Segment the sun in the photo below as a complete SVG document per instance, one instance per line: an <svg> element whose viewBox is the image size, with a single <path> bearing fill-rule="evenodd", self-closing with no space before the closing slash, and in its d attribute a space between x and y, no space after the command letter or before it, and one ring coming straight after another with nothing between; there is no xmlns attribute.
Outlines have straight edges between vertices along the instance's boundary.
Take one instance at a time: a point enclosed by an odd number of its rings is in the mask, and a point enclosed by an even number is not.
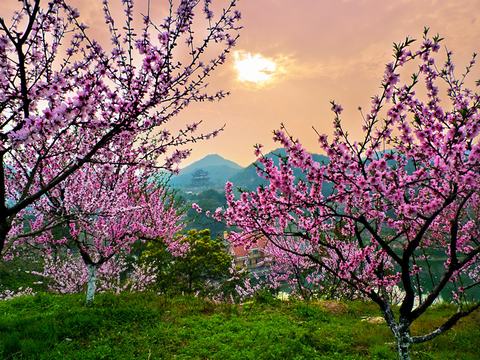
<svg viewBox="0 0 480 360"><path fill-rule="evenodd" d="M234 51L234 67L237 73L237 77L238 81L257 85L262 85L271 82L278 69L278 66L274 60L263 56L260 54L254 54L243 51Z"/></svg>

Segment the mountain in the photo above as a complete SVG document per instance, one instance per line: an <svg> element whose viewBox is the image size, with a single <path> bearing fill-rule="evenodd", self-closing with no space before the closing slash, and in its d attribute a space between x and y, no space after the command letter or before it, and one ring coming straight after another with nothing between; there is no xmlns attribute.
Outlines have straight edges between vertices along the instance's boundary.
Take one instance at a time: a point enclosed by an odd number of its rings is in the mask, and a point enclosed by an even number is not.
<svg viewBox="0 0 480 360"><path fill-rule="evenodd" d="M191 173L198 169L204 169L208 167L226 167L238 170L242 169L242 167L234 162L230 160L226 159L221 156L217 154L210 154L199 160L189 165L180 171L184 174Z"/></svg>
<svg viewBox="0 0 480 360"><path fill-rule="evenodd" d="M257 163L253 163L247 167L231 177L228 180L232 182L236 188L253 191L259 186L268 184L266 180L258 176L256 169ZM266 157L274 160L275 164L279 164L279 159L286 156L286 152L284 148L279 148L267 154L266 153ZM312 154L313 159L318 162L323 163L328 163L329 159L326 156L318 154ZM303 177L301 171L298 169L294 169L294 176L300 179ZM331 187L329 184L325 184L325 191L327 192L331 191Z"/></svg>
<svg viewBox="0 0 480 360"><path fill-rule="evenodd" d="M268 181L258 176L256 168L258 163L253 163L245 168L243 168L234 162L226 159L219 155L215 154L211 154L193 163L181 170L179 174L171 178L170 183L173 187L186 191L191 191L197 193L210 189L214 189L218 191L223 191L226 182L230 181L234 184L235 188L252 191L256 189L259 185L266 185ZM286 156L286 151L282 147L266 154L266 157L272 158L277 166L279 163L279 159ZM318 154L311 154L314 160L321 163L328 163L328 157ZM331 184L324 184L324 194L331 193ZM295 169L294 174L298 179L302 179L303 175L299 169Z"/></svg>
<svg viewBox="0 0 480 360"><path fill-rule="evenodd" d="M181 170L179 174L171 178L170 184L174 187L186 190L198 191L208 189L223 189L226 181L231 177L244 169L241 166L216 154L211 154L193 163Z"/></svg>

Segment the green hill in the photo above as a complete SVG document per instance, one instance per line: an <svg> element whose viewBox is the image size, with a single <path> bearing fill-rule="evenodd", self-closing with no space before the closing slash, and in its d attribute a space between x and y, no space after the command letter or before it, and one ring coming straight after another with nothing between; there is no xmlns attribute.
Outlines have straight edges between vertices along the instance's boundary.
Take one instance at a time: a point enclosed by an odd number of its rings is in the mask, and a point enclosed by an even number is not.
<svg viewBox="0 0 480 360"><path fill-rule="evenodd" d="M228 179L233 183L236 188L253 191L259 186L268 184L266 180L258 176L257 171L257 163L253 163L246 168L240 171ZM267 154L266 153L266 157L274 160L275 164L279 165L279 159L286 156L286 152L284 148L279 148ZM322 155L318 154L311 154L314 160L320 163L328 163L329 160L327 156ZM297 179L302 179L303 175L299 169L295 169L294 174ZM327 194L331 192L331 186L327 183L324 188L324 193Z"/></svg>
<svg viewBox="0 0 480 360"><path fill-rule="evenodd" d="M181 170L179 174L171 177L170 184L174 187L179 189L188 190L224 189L225 181L243 169L241 166L216 154L211 154L193 163ZM205 184L194 184L194 173L200 170L207 173L206 177L208 178Z"/></svg>

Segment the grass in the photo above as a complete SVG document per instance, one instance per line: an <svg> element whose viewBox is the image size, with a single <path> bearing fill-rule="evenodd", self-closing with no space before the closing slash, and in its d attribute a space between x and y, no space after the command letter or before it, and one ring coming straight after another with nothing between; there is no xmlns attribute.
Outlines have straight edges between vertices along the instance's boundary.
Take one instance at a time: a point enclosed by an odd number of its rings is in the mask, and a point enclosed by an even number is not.
<svg viewBox="0 0 480 360"><path fill-rule="evenodd" d="M99 295L93 307L86 307L82 295L39 295L0 302L0 358L7 359L238 359L396 359L393 337L384 323L372 324L366 321L361 321L362 317L375 317L380 315L375 305L370 303L354 302L350 303L318 302L313 303L268 301L247 303L243 305L216 305L200 299L184 297L167 298L151 294ZM413 359L478 359L480 340L480 312L475 312L471 317L464 319L446 335L442 335L433 341L413 347ZM427 331L447 317L454 309L446 304L434 308L414 328L413 332Z"/></svg>

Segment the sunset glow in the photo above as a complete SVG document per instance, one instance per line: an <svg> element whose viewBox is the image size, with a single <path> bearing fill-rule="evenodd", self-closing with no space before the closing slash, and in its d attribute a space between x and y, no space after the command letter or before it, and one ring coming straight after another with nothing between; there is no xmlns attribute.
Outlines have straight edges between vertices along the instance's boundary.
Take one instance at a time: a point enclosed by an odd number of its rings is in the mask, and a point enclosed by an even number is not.
<svg viewBox="0 0 480 360"><path fill-rule="evenodd" d="M445 54L445 47L452 51L460 73L470 60L472 52L479 52L480 25L479 0L446 1L430 0L419 1L407 0L396 1L364 0L360 1L342 0L313 1L309 0L284 1L276 0L238 1L238 8L242 15L241 23L243 27L232 51L226 56L225 63L208 78L209 88L207 92L214 93L219 89L231 94L220 102L203 102L194 104L178 114L177 124L202 121L201 130L206 132L226 126L220 135L208 141L199 141L192 148L192 153L183 166L214 152L247 167L256 159L253 146L258 143L263 145L266 153L276 148L271 133L283 122L292 135L302 139L305 146L314 153L319 153L318 138L312 128L331 136L334 132L330 100L334 100L343 107L342 119L355 141L361 135L363 119L357 108L370 109L371 96L378 95L385 65L392 61L392 43L405 40L406 35L421 41L424 26L429 27L432 35L438 33L445 39L439 52ZM82 22L88 26L88 34L108 47L110 36L103 20L102 1L67 0L73 7L78 8ZM135 8L142 14L146 13L150 2L150 16L158 23L165 16L168 1L135 0ZM0 15L8 20L19 7L19 0L0 0ZM117 25L122 24L122 0L111 0L112 14L118 18ZM226 0L212 0L214 14L219 14ZM480 68L475 67L471 78L480 78ZM403 75L410 76L412 68Z"/></svg>
<svg viewBox="0 0 480 360"><path fill-rule="evenodd" d="M237 79L241 82L251 83L261 85L269 82L273 80L274 76L277 71L278 67L274 60L263 56L260 54L254 54L242 51L234 51L234 67L237 73Z"/></svg>

